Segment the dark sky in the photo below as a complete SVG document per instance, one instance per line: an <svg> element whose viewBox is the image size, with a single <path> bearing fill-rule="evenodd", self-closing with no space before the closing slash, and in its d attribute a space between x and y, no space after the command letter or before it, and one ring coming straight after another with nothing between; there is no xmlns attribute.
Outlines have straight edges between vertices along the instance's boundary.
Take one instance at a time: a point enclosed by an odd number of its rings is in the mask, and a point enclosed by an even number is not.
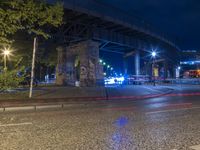
<svg viewBox="0 0 200 150"><path fill-rule="evenodd" d="M200 33L200 0L97 0L109 4L126 11L130 14L134 15L139 16L144 19L153 26L157 28L161 31L165 32L168 36L172 37L177 40L177 42L181 49L200 49L200 43L199 39Z"/></svg>

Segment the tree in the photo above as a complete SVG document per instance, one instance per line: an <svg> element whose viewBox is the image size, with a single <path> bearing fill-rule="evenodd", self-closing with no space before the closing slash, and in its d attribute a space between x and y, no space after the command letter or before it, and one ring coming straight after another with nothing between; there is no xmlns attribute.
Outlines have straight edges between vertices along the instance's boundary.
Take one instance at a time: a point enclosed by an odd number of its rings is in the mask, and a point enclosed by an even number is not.
<svg viewBox="0 0 200 150"><path fill-rule="evenodd" d="M63 15L64 15L63 7L61 3L56 3L53 5L48 4L45 0L4 0L0 2L0 46L11 43L14 39L12 39L12 35L14 35L17 31L21 31L25 32L46 38L50 37L46 29L52 26L53 27L57 27L62 24Z"/></svg>
<svg viewBox="0 0 200 150"><path fill-rule="evenodd" d="M6 45L10 45L15 39L16 34L21 33L27 33L32 36L40 36L46 38L46 39L50 37L50 35L48 31L51 27L57 27L62 24L62 21L64 13L63 7L61 3L56 3L52 5L48 4L45 0L0 0L0 48ZM0 81L2 89L6 89L13 88L19 85L23 78L20 77L16 75L19 69L15 69L17 70L8 71L10 70L6 71L0 73ZM9 78L12 78L13 82L9 82ZM0 71L2 70L1 68Z"/></svg>
<svg viewBox="0 0 200 150"><path fill-rule="evenodd" d="M25 74L24 67L21 67L21 68L10 70L3 73L0 73L0 92L9 90L10 89L15 88L19 86L20 86L20 84L24 81L25 77L24 72ZM2 70L1 67L0 69Z"/></svg>

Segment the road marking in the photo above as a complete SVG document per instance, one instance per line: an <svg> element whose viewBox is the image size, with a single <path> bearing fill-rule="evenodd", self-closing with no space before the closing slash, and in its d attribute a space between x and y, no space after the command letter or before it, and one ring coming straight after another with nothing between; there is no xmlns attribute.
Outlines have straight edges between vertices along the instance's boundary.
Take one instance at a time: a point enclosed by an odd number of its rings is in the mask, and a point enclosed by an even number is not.
<svg viewBox="0 0 200 150"><path fill-rule="evenodd" d="M197 146L191 146L190 149L195 150L200 150L200 145L195 145Z"/></svg>
<svg viewBox="0 0 200 150"><path fill-rule="evenodd" d="M32 125L32 122L25 122L23 123L10 124L0 124L0 127L4 127L17 126L30 125Z"/></svg>
<svg viewBox="0 0 200 150"><path fill-rule="evenodd" d="M143 87L151 91L157 92L163 94L164 94L164 92L159 90L150 88L148 87ZM168 91L172 91L173 89L168 88Z"/></svg>
<svg viewBox="0 0 200 150"><path fill-rule="evenodd" d="M155 111L144 113L147 115L161 113L165 113L169 112L182 111L187 110L200 109L200 107L192 107L194 108L190 108L176 109L167 110L159 111Z"/></svg>

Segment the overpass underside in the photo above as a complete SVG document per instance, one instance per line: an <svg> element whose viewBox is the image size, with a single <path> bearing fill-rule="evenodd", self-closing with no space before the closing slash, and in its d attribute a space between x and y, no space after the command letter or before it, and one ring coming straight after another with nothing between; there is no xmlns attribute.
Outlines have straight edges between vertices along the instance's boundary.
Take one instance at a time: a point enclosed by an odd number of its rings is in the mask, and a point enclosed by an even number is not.
<svg viewBox="0 0 200 150"><path fill-rule="evenodd" d="M147 74L152 75L152 69L151 65L152 63L147 56L153 49L158 49L159 53L159 57L163 59L161 66L164 66L164 70L173 70L177 62L177 56L178 54L177 47L170 42L162 39L157 36L155 36L147 31L146 32L136 29L138 28L131 27L125 23L116 22L107 18L95 16L94 15L70 9L65 9L65 23L59 30L55 32L54 38L59 46L58 55L57 78L57 84L70 84L75 85L76 80L79 80L81 86L90 86L101 85L103 78L103 71L102 67L99 63L99 51L105 51L122 54L124 58L124 74L128 73L128 67L127 58L133 57L134 71L134 75ZM145 71L141 71L141 60L143 60L143 68L150 68ZM79 65L79 71L75 71L77 58ZM165 78L167 78L167 73L164 73Z"/></svg>

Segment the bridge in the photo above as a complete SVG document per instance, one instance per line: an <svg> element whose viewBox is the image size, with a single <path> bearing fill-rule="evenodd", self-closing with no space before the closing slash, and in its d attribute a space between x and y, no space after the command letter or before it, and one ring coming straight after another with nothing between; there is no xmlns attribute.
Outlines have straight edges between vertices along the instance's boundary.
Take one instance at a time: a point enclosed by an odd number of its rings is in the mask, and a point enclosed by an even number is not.
<svg viewBox="0 0 200 150"><path fill-rule="evenodd" d="M60 46L58 48L57 84L62 84L66 81L73 84L77 79L75 76L79 76L80 83L84 86L92 85L96 83L96 79L102 79L102 67L99 63L99 51L105 51L122 54L125 62L127 57L134 56L134 65L135 75L140 75L141 71L140 56L145 56L150 51L157 48L162 52L158 55L162 60L163 66L165 71L164 75L167 79L169 69L172 71L178 62L177 57L179 54L179 47L175 43L171 41L163 34L159 33L148 24L139 18L112 6L106 4L98 0L64 0L65 13L64 18L65 23L59 30L55 32L54 38ZM74 64L78 58L80 72L74 71L77 69L71 64ZM125 73L127 73L127 69L125 66ZM91 84L89 81L91 78Z"/></svg>

